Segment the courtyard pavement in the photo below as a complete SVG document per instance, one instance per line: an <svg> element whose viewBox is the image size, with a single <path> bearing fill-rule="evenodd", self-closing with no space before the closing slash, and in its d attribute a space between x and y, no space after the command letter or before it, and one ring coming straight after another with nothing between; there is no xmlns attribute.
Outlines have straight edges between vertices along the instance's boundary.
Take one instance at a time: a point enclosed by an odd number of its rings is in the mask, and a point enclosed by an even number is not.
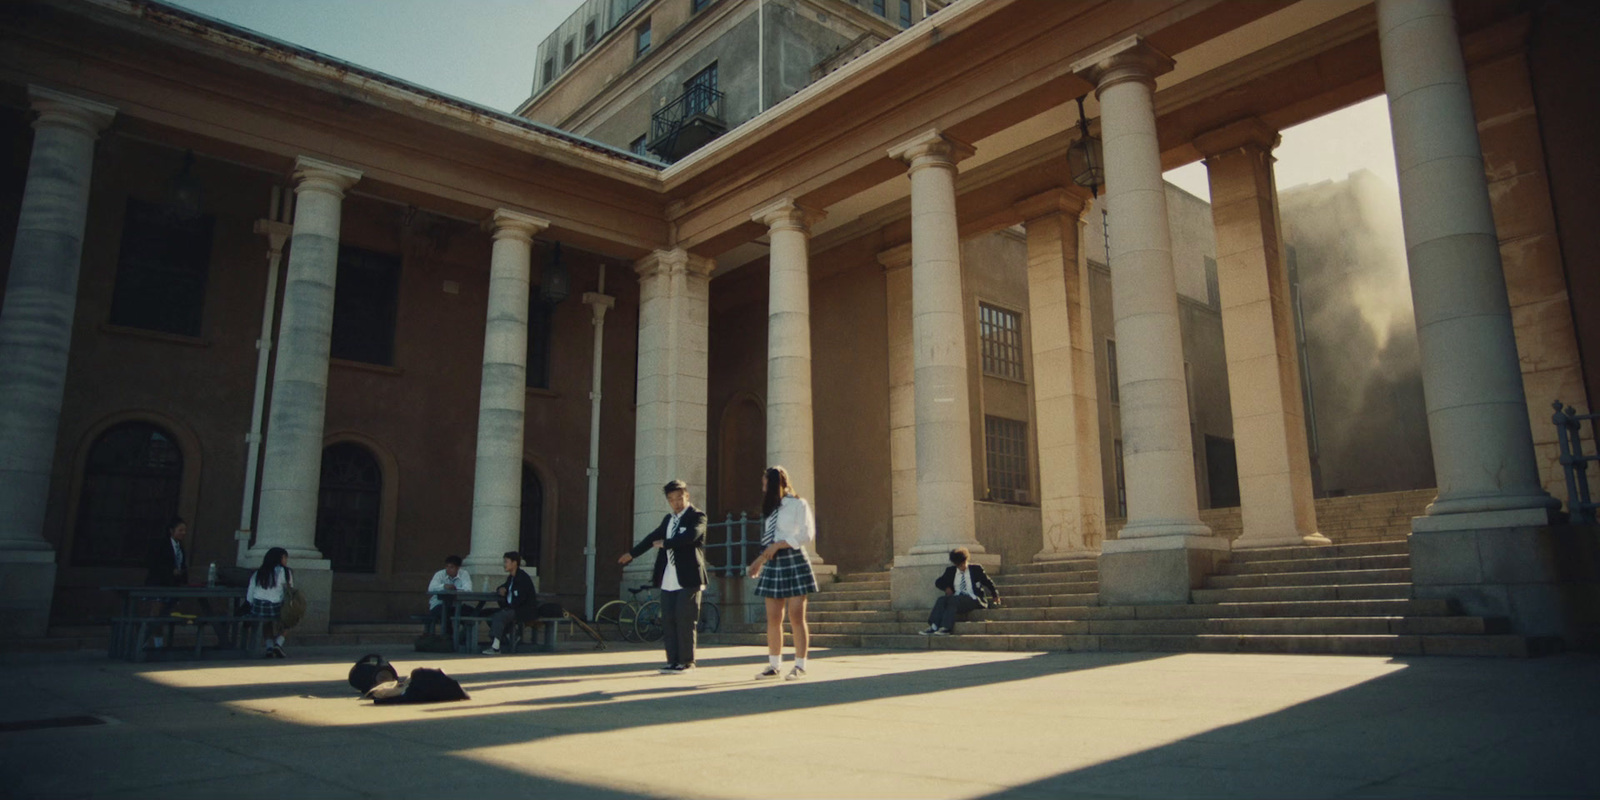
<svg viewBox="0 0 1600 800"><path fill-rule="evenodd" d="M286 661L127 664L84 653L0 657L0 797L312 798L361 796L477 800L482 798L811 797L1000 798L1127 797L1600 797L1600 658L1575 655L1529 660L1186 654L1180 655L818 650L803 682L755 682L764 651L750 647L703 648L700 668L685 676L657 676L659 650L621 646L600 652L578 646L556 653L490 657L415 654L393 646L384 653L401 667L436 666L458 678L473 698L450 704L378 707L359 700L346 683L347 667L368 648L300 648ZM41 728L38 721L95 716L105 724Z"/></svg>

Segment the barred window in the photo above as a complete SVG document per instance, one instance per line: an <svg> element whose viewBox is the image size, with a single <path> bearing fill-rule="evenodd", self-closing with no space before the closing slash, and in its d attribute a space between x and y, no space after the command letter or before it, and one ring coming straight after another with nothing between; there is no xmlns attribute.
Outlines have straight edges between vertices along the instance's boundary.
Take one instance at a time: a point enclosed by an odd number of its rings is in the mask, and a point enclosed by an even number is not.
<svg viewBox="0 0 1600 800"><path fill-rule="evenodd" d="M178 511L184 460L172 434L148 422L122 422L99 435L91 446L84 468L73 550L74 565L143 566L165 530L166 525Z"/></svg>
<svg viewBox="0 0 1600 800"><path fill-rule="evenodd" d="M339 359L381 365L393 365L401 261L398 256L372 252L349 246L341 246L338 259L331 340L331 357Z"/></svg>
<svg viewBox="0 0 1600 800"><path fill-rule="evenodd" d="M1125 478L1123 445L1122 440L1116 439L1113 444L1116 516L1125 519L1127 515L1127 499Z"/></svg>
<svg viewBox="0 0 1600 800"><path fill-rule="evenodd" d="M988 375L1016 380L1024 380L1022 354L1021 318L1019 314L986 304L980 304L980 334L983 372Z"/></svg>
<svg viewBox="0 0 1600 800"><path fill-rule="evenodd" d="M1110 403L1115 404L1120 402L1119 378L1116 341L1109 338L1106 342L1107 364L1107 383Z"/></svg>
<svg viewBox="0 0 1600 800"><path fill-rule="evenodd" d="M1025 422L985 415L985 435L989 499L1004 502L1028 502L1028 488L1027 426Z"/></svg>
<svg viewBox="0 0 1600 800"><path fill-rule="evenodd" d="M647 19L635 32L636 36L636 57L640 57L647 53L651 46L651 33L650 20Z"/></svg>
<svg viewBox="0 0 1600 800"><path fill-rule="evenodd" d="M159 205L129 198L127 203L114 291L109 318L111 324L193 337L200 336L214 222L211 216L203 216L190 220L175 218Z"/></svg>
<svg viewBox="0 0 1600 800"><path fill-rule="evenodd" d="M382 473L375 456L363 446L350 442L342 442L328 446L323 450L315 539L316 546L330 562L334 571L372 573L376 571L382 489Z"/></svg>

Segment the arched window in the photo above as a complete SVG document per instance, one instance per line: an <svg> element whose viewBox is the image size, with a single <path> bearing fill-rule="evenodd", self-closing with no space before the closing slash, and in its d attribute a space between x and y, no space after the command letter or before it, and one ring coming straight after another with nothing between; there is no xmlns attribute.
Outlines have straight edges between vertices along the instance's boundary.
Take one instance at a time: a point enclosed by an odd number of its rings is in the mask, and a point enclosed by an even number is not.
<svg viewBox="0 0 1600 800"><path fill-rule="evenodd" d="M367 448L353 442L340 442L327 447L323 450L316 533L316 545L335 571L371 573L376 571L383 478L378 460Z"/></svg>
<svg viewBox="0 0 1600 800"><path fill-rule="evenodd" d="M531 464L524 462L522 469L522 497L520 517L519 551L523 557L525 567L539 568L542 540L543 502L543 488L536 471Z"/></svg>
<svg viewBox="0 0 1600 800"><path fill-rule="evenodd" d="M145 566L151 548L161 535L168 521L178 513L184 456L171 433L148 422L136 421L120 423L102 432L92 445L85 465L73 549L74 564Z"/></svg>

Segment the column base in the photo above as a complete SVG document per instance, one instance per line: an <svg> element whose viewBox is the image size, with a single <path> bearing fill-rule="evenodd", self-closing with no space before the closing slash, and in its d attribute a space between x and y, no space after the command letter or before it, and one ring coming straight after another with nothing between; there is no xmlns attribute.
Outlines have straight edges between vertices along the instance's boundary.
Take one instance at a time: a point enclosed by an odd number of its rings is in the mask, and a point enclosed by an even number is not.
<svg viewBox="0 0 1600 800"><path fill-rule="evenodd" d="M1412 532L1431 532L1498 529L1520 527L1536 527L1548 525L1551 521L1550 508L1526 508L1455 513L1438 513L1437 503L1429 506L1429 514L1412 518Z"/></svg>
<svg viewBox="0 0 1600 800"><path fill-rule="evenodd" d="M42 638L47 634L53 594L57 574L55 551L47 549L0 550L0 640Z"/></svg>
<svg viewBox="0 0 1600 800"><path fill-rule="evenodd" d="M1600 641L1600 526L1557 525L1424 531L1413 532L1410 539L1413 593L1416 598L1446 598L1458 603L1467 615L1509 619L1513 632L1527 636L1560 637L1577 646L1591 646Z"/></svg>
<svg viewBox="0 0 1600 800"><path fill-rule="evenodd" d="M1053 563L1098 558L1101 554L1101 550L1085 548L1081 549L1052 551L1042 551L1033 557L1033 563Z"/></svg>
<svg viewBox="0 0 1600 800"><path fill-rule="evenodd" d="M1214 573L1231 552L1228 539L1211 536L1176 535L1113 540L1104 542L1098 564L1100 581L1099 596L1100 605L1186 604L1190 602L1190 590L1201 587L1205 577Z"/></svg>
<svg viewBox="0 0 1600 800"><path fill-rule="evenodd" d="M914 554L896 556L891 568L890 579L891 604L893 609L930 609L940 593L934 586L934 582L951 565L948 547L936 553ZM977 564L997 573L1001 563L1001 555L973 552L968 563Z"/></svg>
<svg viewBox="0 0 1600 800"><path fill-rule="evenodd" d="M1264 535L1258 536L1243 535L1233 540L1232 545L1233 550L1282 547L1307 546L1330 546L1334 543L1325 536L1319 533L1293 534L1278 537Z"/></svg>
<svg viewBox="0 0 1600 800"><path fill-rule="evenodd" d="M307 609L305 615L292 631L305 633L324 634L329 632L333 583L333 573L327 560L321 560L308 566L304 561L297 565L292 555L290 565L293 570L295 587L303 593L307 601Z"/></svg>

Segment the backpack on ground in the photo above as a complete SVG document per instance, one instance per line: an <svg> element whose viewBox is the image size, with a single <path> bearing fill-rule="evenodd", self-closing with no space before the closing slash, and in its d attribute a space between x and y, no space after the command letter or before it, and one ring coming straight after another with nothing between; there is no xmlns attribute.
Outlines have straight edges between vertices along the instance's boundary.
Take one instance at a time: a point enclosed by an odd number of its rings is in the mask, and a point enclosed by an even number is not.
<svg viewBox="0 0 1600 800"><path fill-rule="evenodd" d="M355 662L348 673L348 682L357 691L364 694L377 685L397 680L397 670L379 654L368 654Z"/></svg>
<svg viewBox="0 0 1600 800"><path fill-rule="evenodd" d="M376 704L403 704L458 701L470 699L459 683L440 670L428 668L418 668L413 670L407 679L387 682L373 687L365 696Z"/></svg>

